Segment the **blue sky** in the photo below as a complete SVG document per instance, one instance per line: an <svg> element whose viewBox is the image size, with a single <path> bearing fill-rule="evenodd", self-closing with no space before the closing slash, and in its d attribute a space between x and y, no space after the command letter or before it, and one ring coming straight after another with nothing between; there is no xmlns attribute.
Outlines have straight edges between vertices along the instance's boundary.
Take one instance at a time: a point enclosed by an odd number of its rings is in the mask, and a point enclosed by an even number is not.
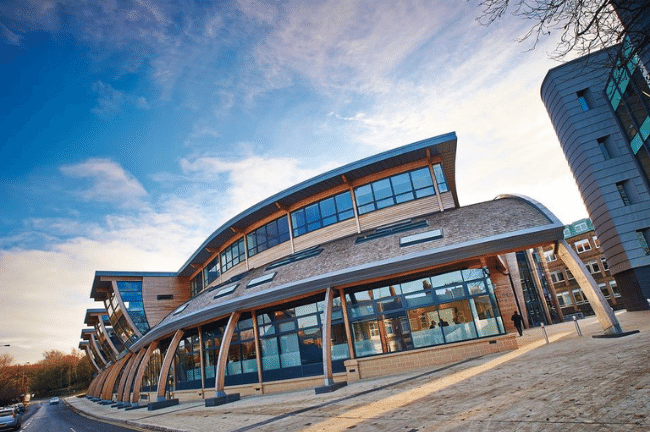
<svg viewBox="0 0 650 432"><path fill-rule="evenodd" d="M423 1L316 1L312 2L240 1L233 2L126 0L122 1L10 0L0 3L0 314L3 318L0 339L18 362L38 361L46 349L68 350L77 346L86 308L98 307L88 298L95 270L176 271L212 231L235 214L278 191L337 166L407 143L453 131L458 134L457 183L461 205L489 200L502 193L522 193L542 202L567 224L587 215L539 96L539 88L547 70L558 64L547 58L556 41L544 38L531 52L531 42L517 43L530 24L508 17L490 27L482 27L475 19L480 13L475 2Z"/></svg>

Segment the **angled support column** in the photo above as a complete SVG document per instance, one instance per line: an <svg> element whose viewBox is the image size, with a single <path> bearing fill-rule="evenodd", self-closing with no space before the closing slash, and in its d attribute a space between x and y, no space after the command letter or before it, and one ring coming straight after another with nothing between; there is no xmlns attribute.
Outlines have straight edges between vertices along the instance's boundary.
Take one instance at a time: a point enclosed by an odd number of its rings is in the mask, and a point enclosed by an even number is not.
<svg viewBox="0 0 650 432"><path fill-rule="evenodd" d="M136 374L139 368L139 366L146 352L146 349L142 348L135 357L135 359L127 378L126 384L121 397L119 400L130 406L130 396L133 383Z"/></svg>
<svg viewBox="0 0 650 432"><path fill-rule="evenodd" d="M567 266L587 298L605 334L623 334L617 318L601 292L597 284L580 259L575 251L569 246L565 240L558 241L558 255Z"/></svg>
<svg viewBox="0 0 650 432"><path fill-rule="evenodd" d="M325 301L325 308L323 316L322 329L322 350L324 377L324 386L315 388L315 394L329 393L348 384L346 382L334 383L332 367L331 345L331 327L334 291L331 287L326 290Z"/></svg>
<svg viewBox="0 0 650 432"><path fill-rule="evenodd" d="M104 384L109 375L111 370L114 365L111 365L103 370L100 379L97 383L92 396L97 400L101 400L101 395L103 387Z"/></svg>
<svg viewBox="0 0 650 432"><path fill-rule="evenodd" d="M231 314L224 333L219 351L215 381L215 398L205 398L205 406L215 406L235 401L240 399L240 394L238 393L227 395L225 392L225 374L229 350L233 334L241 313L237 311Z"/></svg>
<svg viewBox="0 0 650 432"><path fill-rule="evenodd" d="M101 370L93 380L88 390L88 397L91 399L97 399L98 395L98 390L96 389L100 388L101 382L103 381L105 374L105 370Z"/></svg>
<svg viewBox="0 0 650 432"><path fill-rule="evenodd" d="M90 341L95 350L98 355L99 359L106 365L108 365L109 361L105 358L103 353L100 348L99 344L98 344L94 333L91 333L90 337Z"/></svg>
<svg viewBox="0 0 650 432"><path fill-rule="evenodd" d="M97 371L98 372L102 371L101 370L101 369L97 364L90 350L90 348L87 344L84 349L85 349L87 357L89 358L92 364Z"/></svg>
<svg viewBox="0 0 650 432"><path fill-rule="evenodd" d="M140 393L142 386L143 377L150 360L151 356L154 351L158 346L158 341L153 341L148 347L141 361L134 379L133 387L133 391L131 399L132 407L130 408L138 408L140 407L139 403Z"/></svg>
<svg viewBox="0 0 650 432"><path fill-rule="evenodd" d="M174 335L165 355L164 359L162 363L157 385L157 401L148 403L148 411L164 408L170 406L179 404L179 399L166 399L165 396L169 372L177 349L184 334L183 330L179 328Z"/></svg>
<svg viewBox="0 0 650 432"><path fill-rule="evenodd" d="M133 353L128 353L127 355L113 365L110 373L107 379L104 383L102 390L101 399L104 401L111 401L114 387L118 376L125 364L130 358Z"/></svg>
<svg viewBox="0 0 650 432"><path fill-rule="evenodd" d="M119 407L123 407L120 404L123 402L122 397L128 376L130 372L133 367L134 362L136 358L136 355L131 355L127 363L121 376L116 395L116 399Z"/></svg>

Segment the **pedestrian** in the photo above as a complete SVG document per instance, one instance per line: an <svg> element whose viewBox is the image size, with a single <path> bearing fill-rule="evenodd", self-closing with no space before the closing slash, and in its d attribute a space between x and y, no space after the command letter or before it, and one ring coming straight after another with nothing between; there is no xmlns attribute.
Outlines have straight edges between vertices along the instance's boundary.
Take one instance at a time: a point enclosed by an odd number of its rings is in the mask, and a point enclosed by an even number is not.
<svg viewBox="0 0 650 432"><path fill-rule="evenodd" d="M524 335L523 334L523 319L518 313L518 311L515 311L511 318L520 336Z"/></svg>

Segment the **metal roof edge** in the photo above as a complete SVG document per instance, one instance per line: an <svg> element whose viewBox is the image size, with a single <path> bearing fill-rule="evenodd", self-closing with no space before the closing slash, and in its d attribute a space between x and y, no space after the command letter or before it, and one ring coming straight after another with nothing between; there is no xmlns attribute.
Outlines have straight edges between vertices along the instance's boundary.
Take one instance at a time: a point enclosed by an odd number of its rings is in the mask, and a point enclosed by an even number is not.
<svg viewBox="0 0 650 432"><path fill-rule="evenodd" d="M239 220L254 212L279 200L325 180L342 175L350 171L401 155L406 152L416 151L429 146L441 144L450 141L456 141L457 137L455 132L447 133L408 144L376 154L342 166L313 177L275 194L252 206L227 221L211 234L195 251L191 256L180 268L177 273L178 276L190 265L199 252L207 246L213 238L231 226ZM454 197L458 205L458 199L454 188Z"/></svg>
<svg viewBox="0 0 650 432"><path fill-rule="evenodd" d="M371 278L389 276L400 272L416 270L420 268L507 251L525 248L530 245L562 239L564 226L557 219L557 223L552 223L538 227L525 229L427 250L352 267L281 285L265 291L250 294L228 300L191 313L152 329L145 335L132 345L131 349L138 351L152 341L171 334L180 328L192 326L227 315L238 309L245 308L259 307L270 302L282 301L288 298L322 290L334 285L341 285L359 282ZM502 197L520 198L534 205L534 200L510 195Z"/></svg>

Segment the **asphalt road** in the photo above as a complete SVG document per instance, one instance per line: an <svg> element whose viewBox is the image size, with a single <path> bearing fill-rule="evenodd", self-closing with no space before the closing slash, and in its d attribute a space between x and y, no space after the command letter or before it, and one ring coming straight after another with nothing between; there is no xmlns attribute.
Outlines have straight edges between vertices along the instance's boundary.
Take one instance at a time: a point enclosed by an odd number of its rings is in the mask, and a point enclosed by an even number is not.
<svg viewBox="0 0 650 432"><path fill-rule="evenodd" d="M49 405L48 400L43 402L32 402L23 416L21 431L38 432L128 432L142 429L131 429L101 422L87 418L77 414L67 407L63 402L53 405Z"/></svg>

